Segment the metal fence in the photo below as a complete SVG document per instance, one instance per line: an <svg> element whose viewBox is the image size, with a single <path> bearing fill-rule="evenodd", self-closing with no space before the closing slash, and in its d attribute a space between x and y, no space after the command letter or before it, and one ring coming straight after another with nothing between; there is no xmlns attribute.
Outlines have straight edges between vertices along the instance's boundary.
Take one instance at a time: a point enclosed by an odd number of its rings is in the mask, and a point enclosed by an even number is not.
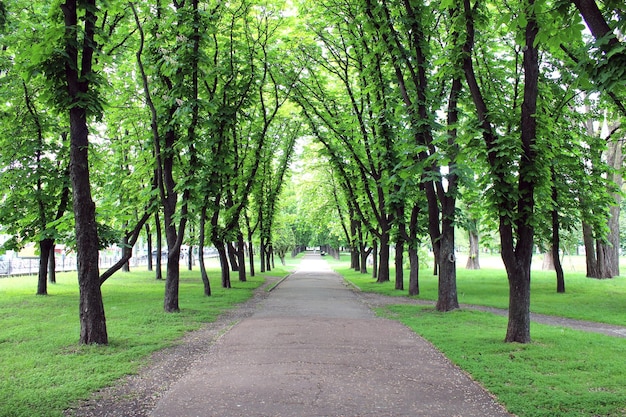
<svg viewBox="0 0 626 417"><path fill-rule="evenodd" d="M37 275L39 268L39 258L35 257L29 258L23 258L18 257L14 258L7 258L0 261L0 277L5 276L28 275ZM75 255L56 254L55 258L56 268L54 269L58 272L75 271L77 263ZM110 267L119 261L120 256L101 254L99 258L99 267L102 271ZM148 266L148 255L132 257L129 262L131 267L144 266ZM205 254L205 258L212 258L218 255L215 253ZM187 262L187 254L181 255L181 263ZM194 264L197 264L197 254L194 254ZM165 263L167 256L166 252L163 256ZM153 255L153 262L155 262L155 256Z"/></svg>

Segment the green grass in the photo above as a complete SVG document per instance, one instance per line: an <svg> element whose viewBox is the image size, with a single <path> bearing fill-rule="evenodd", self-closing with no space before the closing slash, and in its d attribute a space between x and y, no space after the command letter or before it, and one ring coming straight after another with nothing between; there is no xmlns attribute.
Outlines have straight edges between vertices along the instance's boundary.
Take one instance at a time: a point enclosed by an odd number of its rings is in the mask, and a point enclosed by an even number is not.
<svg viewBox="0 0 626 417"><path fill-rule="evenodd" d="M510 412L522 417L557 416L626 416L626 339L532 323L531 328L532 344L511 344L503 342L508 318L465 308L447 313L436 312L432 307L412 305L393 305L377 310L380 315L400 321L431 342L451 360L496 396ZM531 310L538 313L622 325L626 326L626 280L623 276L609 280L596 280L585 278L583 272L566 272L566 294L556 294L555 272L533 270L531 294ZM506 309L508 305L508 283L504 269L486 269L471 271L459 268L456 273L459 303L490 306ZM396 291L392 269L392 282L378 283L370 276L349 270L345 257L342 262L332 261L332 266L348 280L363 290L401 297L407 295L407 291ZM420 272L420 299L437 300L437 279L429 269ZM408 280L404 284L408 289Z"/></svg>
<svg viewBox="0 0 626 417"><path fill-rule="evenodd" d="M61 416L62 411L94 391L112 384L122 376L135 373L150 353L174 344L184 334L216 319L218 315L251 297L255 288L264 282L263 273L243 283L238 281L236 275L231 277L233 289L222 289L218 270L210 270L213 297L203 297L203 288L198 271L181 271L180 294L181 313L169 314L163 312L164 281L156 281L152 272L117 273L102 286L109 339L109 346L82 346L78 344L80 329L78 318L78 288L75 274L58 274L57 283L49 286L49 296L35 296L36 277L0 278L0 404L0 417ZM279 266L265 275L280 276L287 275L296 261L291 261L286 267Z"/></svg>
<svg viewBox="0 0 626 417"><path fill-rule="evenodd" d="M400 321L430 341L450 359L496 396L510 412L522 417L559 416L626 416L626 340L623 339L537 324L532 325L533 342L529 344L509 344L502 342L506 318L488 313L469 310L459 310L447 313L436 312L432 307L408 305L395 305L379 310L379 314Z"/></svg>
<svg viewBox="0 0 626 417"><path fill-rule="evenodd" d="M605 280L598 280L586 278L583 272L570 272L565 274L566 294L557 294L555 273L550 271L533 271L531 281L531 312L626 326L626 276ZM508 283L505 270L499 269L467 270L460 267L457 271L457 289L459 303L480 305L508 309ZM408 271L405 271L404 291L395 290L394 273L392 268L391 282L377 283L370 275L357 273L349 268L346 262L333 262L334 269L363 291L381 293L394 296L408 296ZM420 288L419 299L437 300L437 279L430 270L421 270L419 278Z"/></svg>

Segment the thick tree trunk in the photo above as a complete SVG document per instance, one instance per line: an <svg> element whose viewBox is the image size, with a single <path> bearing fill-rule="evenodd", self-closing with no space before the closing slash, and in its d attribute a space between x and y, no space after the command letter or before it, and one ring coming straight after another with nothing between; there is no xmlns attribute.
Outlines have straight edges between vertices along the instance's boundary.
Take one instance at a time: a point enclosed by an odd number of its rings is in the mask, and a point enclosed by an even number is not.
<svg viewBox="0 0 626 417"><path fill-rule="evenodd" d="M509 283L509 314L507 330L505 341L510 342L528 343L531 341L530 332L530 257L524 257L527 259L516 259L513 263L517 265L511 265L511 262L504 262L511 266L507 267L507 272Z"/></svg>
<svg viewBox="0 0 626 417"><path fill-rule="evenodd" d="M439 243L439 263L438 298L436 308L439 311L450 311L459 308L456 281L456 263L453 219L454 207L454 199L449 199L452 201L446 201L442 215L442 233Z"/></svg>
<svg viewBox="0 0 626 417"><path fill-rule="evenodd" d="M238 260L237 256L237 252L232 242L228 242L226 245L228 258L230 263L231 271L236 272L239 270Z"/></svg>
<svg viewBox="0 0 626 417"><path fill-rule="evenodd" d="M554 260L557 282L557 293L565 293L565 288L564 273L560 258L559 252L558 245L553 245L552 252L552 256Z"/></svg>
<svg viewBox="0 0 626 417"><path fill-rule="evenodd" d="M108 340L98 267L98 237L95 213L95 206L91 196L88 155L89 143L88 137L87 114L84 101L89 92L89 81L93 75L92 65L96 15L96 0L87 0L81 3L85 10L83 35L85 39L82 47L80 64L76 26L79 24L76 0L68 0L60 6L64 14L66 40L65 48L67 63L65 69L69 95L73 105L69 110L70 138L70 176L73 193L73 209L75 220L75 226L77 261L77 271L79 286L80 342L84 344L107 344Z"/></svg>
<svg viewBox="0 0 626 417"><path fill-rule="evenodd" d="M40 254L39 259L38 284L37 289L37 295L47 295L48 270L49 264L50 250L53 246L55 242L51 239L44 239L39 242L39 250Z"/></svg>
<svg viewBox="0 0 626 417"><path fill-rule="evenodd" d="M76 107L70 110L70 118L71 156L70 171L73 193L73 208L75 219L75 225L79 290L79 304L81 328L80 337L80 342L84 344L108 344L108 338L104 308L101 291L98 262L99 258L98 245L98 237L95 216L95 205L92 200L89 180L88 147L88 131L85 111Z"/></svg>
<svg viewBox="0 0 626 417"><path fill-rule="evenodd" d="M477 233L473 231L468 232L469 236L469 256L466 265L466 269L472 270L476 270L480 269L479 256L479 237Z"/></svg>
<svg viewBox="0 0 626 417"><path fill-rule="evenodd" d="M260 272L262 273L266 272L266 263L265 265L266 259L266 253L265 240L262 236L260 239L259 251L260 263Z"/></svg>
<svg viewBox="0 0 626 417"><path fill-rule="evenodd" d="M380 260L378 277L377 278L377 282L385 282L390 281L390 270L389 266L390 262L390 249L389 240L390 236L388 231L381 233L380 242Z"/></svg>
<svg viewBox="0 0 626 417"><path fill-rule="evenodd" d="M228 258L228 256L226 252L226 248L223 242L219 241L213 241L213 243L216 248L218 252L220 262L221 270L221 279L223 288L231 288L230 273L230 268Z"/></svg>
<svg viewBox="0 0 626 417"><path fill-rule="evenodd" d="M555 265L554 254L553 250L555 249L551 245L549 249L545 251L542 264L542 270L555 270Z"/></svg>
<svg viewBox="0 0 626 417"><path fill-rule="evenodd" d="M363 274L367 274L368 273L367 268L367 260L371 253L372 253L373 247L366 249L366 245L363 243L359 243L359 250L360 262L359 266L360 266L359 272Z"/></svg>
<svg viewBox="0 0 626 417"><path fill-rule="evenodd" d="M410 266L409 287L409 296L419 295L419 261L418 252L417 248L410 244L408 250Z"/></svg>
<svg viewBox="0 0 626 417"><path fill-rule="evenodd" d="M395 290L403 290L404 288L403 282L404 278L403 271L403 261L404 243L404 239L400 239L396 242L395 263Z"/></svg>
<svg viewBox="0 0 626 417"><path fill-rule="evenodd" d="M206 219L207 209L206 204L201 211L200 223L199 240L199 262L201 277L203 283L205 296L211 296L211 288L204 260L205 234Z"/></svg>
<svg viewBox="0 0 626 417"><path fill-rule="evenodd" d="M50 248L50 251L48 263L48 282L52 284L56 284L56 265L55 250L55 246L54 241Z"/></svg>
<svg viewBox="0 0 626 417"><path fill-rule="evenodd" d="M587 223L583 221L582 225L583 231L583 240L585 249L586 267L586 276L592 278L598 278L600 277L597 258L596 257L595 240L593 236L593 228Z"/></svg>
<svg viewBox="0 0 626 417"><path fill-rule="evenodd" d="M187 266L189 271L192 271L193 269L194 264L193 249L193 245L189 245L187 256Z"/></svg>
<svg viewBox="0 0 626 417"><path fill-rule="evenodd" d="M164 310L167 312L176 312L180 311L179 304L179 290L180 268L180 247L174 247L174 249L169 249L167 259L166 280L164 302Z"/></svg>
<svg viewBox="0 0 626 417"><path fill-rule="evenodd" d="M358 239L358 222L355 220L350 220L350 245L351 265L351 269L356 271L360 271L360 257Z"/></svg>
<svg viewBox="0 0 626 417"><path fill-rule="evenodd" d="M246 276L245 257L245 243L243 233L239 232L238 234L237 247L237 258L239 267L238 270L239 282L246 282L247 280Z"/></svg>

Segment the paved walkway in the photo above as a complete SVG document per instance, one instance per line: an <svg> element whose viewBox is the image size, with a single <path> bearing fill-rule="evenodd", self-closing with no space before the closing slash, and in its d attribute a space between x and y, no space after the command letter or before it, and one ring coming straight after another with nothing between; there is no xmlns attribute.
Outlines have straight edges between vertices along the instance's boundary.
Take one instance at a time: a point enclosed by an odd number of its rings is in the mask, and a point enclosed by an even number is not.
<svg viewBox="0 0 626 417"><path fill-rule="evenodd" d="M299 416L427 416L431 417L472 416L510 416L491 396L453 365L427 342L398 322L376 317L319 257L307 256L301 263L300 269L276 288L251 317L243 320L222 336L189 373L171 387L158 403L151 415L157 417L210 416Z"/></svg>

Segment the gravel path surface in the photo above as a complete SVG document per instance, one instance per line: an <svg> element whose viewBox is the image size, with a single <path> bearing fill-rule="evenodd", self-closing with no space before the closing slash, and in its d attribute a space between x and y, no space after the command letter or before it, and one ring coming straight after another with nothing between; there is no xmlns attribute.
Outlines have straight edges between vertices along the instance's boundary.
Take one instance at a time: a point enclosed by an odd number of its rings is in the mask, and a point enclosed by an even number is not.
<svg viewBox="0 0 626 417"><path fill-rule="evenodd" d="M173 416L160 402L187 377L205 366L208 359L219 358L219 347L223 335L231 336L234 327L250 334L266 319L276 320L276 314L293 314L293 308L303 308L303 314L309 316L311 329L321 333L328 332L329 317L321 317L311 309L308 313L298 300L291 304L279 301L266 290L279 282L279 278L270 278L267 283L256 291L254 297L245 303L221 316L217 321L187 335L175 346L155 353L137 375L126 377L114 386L95 393L92 398L67 411L65 415L69 417L92 417ZM352 310L355 306L337 299L322 307L322 311L337 307L343 309L339 314L344 321L343 330L346 334L350 333L357 337L368 332L372 319L362 317L363 311ZM279 365L280 361L274 357L276 371L283 376L287 373L300 373L301 394L316 388L318 399L325 395L325 402L332 401L332 390L344 400L348 394L340 387L328 386L324 390L320 384L329 382L320 380L314 381L310 370L300 369L296 366L290 371ZM626 337L626 328L547 316L533 315L532 320L542 323L601 333L619 337ZM285 317L279 322L281 330L273 333L266 331L268 339L285 338L282 343L307 345L315 342L300 334L294 336L302 327L302 317ZM404 303L432 305L434 302L351 291L352 296L369 307ZM270 409L267 414L252 414L250 410L241 409L239 414L233 410L207 410L198 415L208 416L263 415L284 415L284 408L272 414ZM438 413L431 409L421 414L412 409L412 414L393 413L387 414L372 409L372 415L451 415L444 412ZM324 409L318 400L315 410L306 415L336 415L336 408ZM494 407L487 393L487 401L490 405L478 415L508 415ZM347 386L356 388L352 397L355 402L367 400L367 394L361 394L355 381L349 382ZM507 311L476 306L463 306L463 308L474 308L505 315ZM232 371L234 376L239 370L249 368L254 364L240 362ZM337 375L331 378L333 370L315 370L326 375L325 380L337 379ZM403 346L404 351L422 338L416 337ZM434 362L448 362L434 352L434 357L428 360ZM265 368L260 376L267 376L271 374L271 368ZM221 357L223 361L233 359L238 355L234 354ZM195 397L202 397L205 393L201 386ZM343 343L342 349L349 349L349 344ZM358 377L373 377L374 373L368 375L363 374ZM357 370L358 363L348 365ZM230 381L232 387L241 382ZM281 283L278 289L289 288ZM283 300L294 300L292 295ZM278 352L279 357L289 352ZM315 349L306 354L315 355ZM265 350L264 355L269 355L270 350ZM207 373L206 378L216 376ZM300 399L300 406L304 403L305 399ZM420 386L426 383L416 381ZM297 404L298 398L291 398ZM351 413L347 415L367 415ZM404 379L403 384L411 382ZM345 325L351 319L350 326ZM391 392L384 395L396 395ZM257 339L264 336L256 335Z"/></svg>

